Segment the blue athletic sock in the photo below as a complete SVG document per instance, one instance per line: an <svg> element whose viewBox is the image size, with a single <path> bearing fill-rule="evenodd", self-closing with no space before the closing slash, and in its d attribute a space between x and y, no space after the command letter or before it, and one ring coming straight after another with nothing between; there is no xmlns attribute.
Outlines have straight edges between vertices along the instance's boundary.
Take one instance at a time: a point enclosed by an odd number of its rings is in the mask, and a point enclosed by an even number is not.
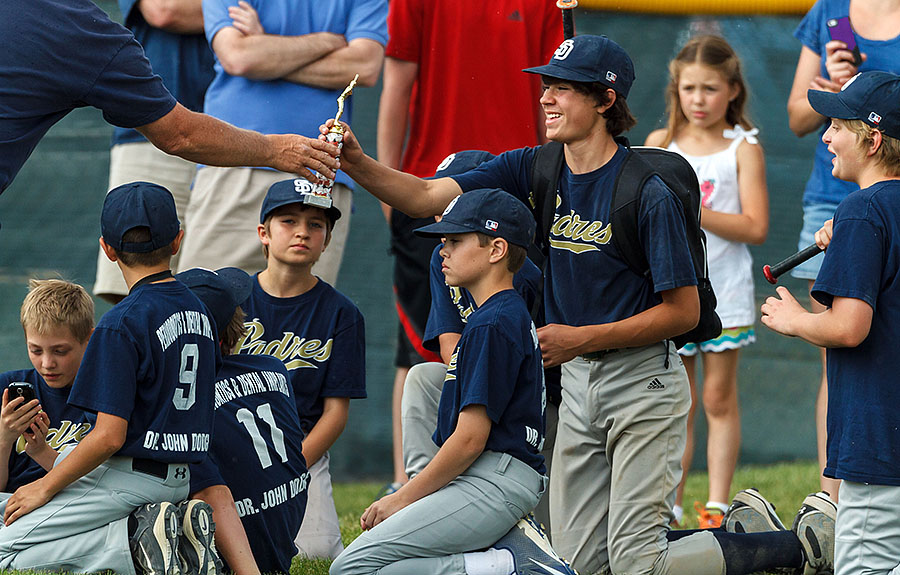
<svg viewBox="0 0 900 575"><path fill-rule="evenodd" d="M741 575L778 568L797 568L803 565L803 553L800 541L792 531L774 531L758 533L730 533L723 531L714 531L713 534L722 550L726 566L726 575Z"/></svg>

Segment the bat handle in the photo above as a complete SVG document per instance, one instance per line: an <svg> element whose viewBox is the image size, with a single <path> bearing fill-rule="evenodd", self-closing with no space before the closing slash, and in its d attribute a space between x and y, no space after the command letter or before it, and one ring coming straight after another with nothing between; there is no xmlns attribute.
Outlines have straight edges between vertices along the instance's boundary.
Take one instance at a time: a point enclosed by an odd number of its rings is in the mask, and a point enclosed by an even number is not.
<svg viewBox="0 0 900 575"><path fill-rule="evenodd" d="M778 277L793 268L810 259L822 251L817 245L813 244L798 252L771 266L767 265L763 266L763 273L765 277L770 284L776 284Z"/></svg>
<svg viewBox="0 0 900 575"><path fill-rule="evenodd" d="M574 38L575 32L573 10L578 4L577 0L557 0L557 7L561 9L562 13L562 19L564 39Z"/></svg>

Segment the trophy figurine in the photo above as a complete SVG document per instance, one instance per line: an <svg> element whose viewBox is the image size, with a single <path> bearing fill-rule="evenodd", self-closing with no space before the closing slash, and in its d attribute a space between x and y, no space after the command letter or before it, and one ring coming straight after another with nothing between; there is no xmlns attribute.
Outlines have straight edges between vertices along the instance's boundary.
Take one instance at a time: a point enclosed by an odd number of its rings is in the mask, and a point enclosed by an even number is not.
<svg viewBox="0 0 900 575"><path fill-rule="evenodd" d="M312 188L311 195L307 198L305 203L325 208L332 207L332 189L335 181L316 172L317 179ZM336 144L340 152L342 146L343 134L344 130L339 122L344 110L344 103L346 98L351 95L359 77L358 73L337 99L338 109L334 122L326 134L326 140Z"/></svg>

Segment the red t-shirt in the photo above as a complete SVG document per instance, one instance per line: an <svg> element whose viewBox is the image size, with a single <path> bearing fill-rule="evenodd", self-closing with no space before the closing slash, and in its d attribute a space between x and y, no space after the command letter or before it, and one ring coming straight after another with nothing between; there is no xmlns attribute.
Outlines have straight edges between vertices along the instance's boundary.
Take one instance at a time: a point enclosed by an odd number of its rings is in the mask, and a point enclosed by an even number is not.
<svg viewBox="0 0 900 575"><path fill-rule="evenodd" d="M388 21L390 39L386 49L386 56L418 63L418 76L411 95L409 117L409 135L402 161L402 170L423 177L432 176L441 161L450 153L470 149L485 150L495 154L511 149L537 145L544 128L543 115L539 104L540 76L521 72L523 68L546 64L562 39L561 12L551 0L447 0L441 1L391 0Z"/></svg>

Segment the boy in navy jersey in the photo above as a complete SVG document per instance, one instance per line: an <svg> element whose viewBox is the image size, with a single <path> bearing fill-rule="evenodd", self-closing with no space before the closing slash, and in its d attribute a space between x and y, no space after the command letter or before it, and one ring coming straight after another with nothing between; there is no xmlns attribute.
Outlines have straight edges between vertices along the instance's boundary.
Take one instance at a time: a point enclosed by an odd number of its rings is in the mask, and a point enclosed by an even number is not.
<svg viewBox="0 0 900 575"><path fill-rule="evenodd" d="M328 244L333 227L341 214L335 206L321 207L322 198L312 195L312 185L305 179L279 181L270 187L262 205L258 232L268 266L255 276L250 297L241 305L247 315L248 332L238 344L237 354L273 355L283 362L291 376L292 392L304 437L302 449L310 474L307 507L302 526L295 540L300 554L310 557L335 558L343 548L338 520L332 495L328 450L342 432L347 420L350 398L365 398L365 337L363 316L350 300L313 274L310 270Z"/></svg>
<svg viewBox="0 0 900 575"><path fill-rule="evenodd" d="M827 463L823 474L841 480L835 530L834 571L836 575L897 573L900 549L900 421L896 352L900 311L900 94L900 76L884 72L864 72L847 81L838 93L810 90L807 97L814 110L832 121L822 138L833 158L833 176L860 186L840 203L832 219L816 235L816 243L827 252L810 294L828 309L815 315L806 311L784 286L777 288L778 296L768 298L762 309L762 323L780 333L800 337L827 350L828 409L827 422Z"/></svg>
<svg viewBox="0 0 900 575"><path fill-rule="evenodd" d="M217 548L232 570L243 575L258 573L288 573L296 550L294 539L301 525L306 507L308 475L301 448L303 439L288 373L282 362L270 355L239 355L230 353L245 332L244 313L238 305L250 294L252 279L238 268L225 268L215 271L192 269L178 274L176 278L187 285L206 305L216 321L224 360L216 382L214 430L208 458L201 464L191 466L191 496L207 502L214 508Z"/></svg>
<svg viewBox="0 0 900 575"><path fill-rule="evenodd" d="M513 286L513 275L520 268L534 234L535 222L523 204L504 191L484 189L460 196L449 205L440 222L417 229L416 233L444 237L442 268L448 284L468 289L476 304L450 360L441 396L433 449L423 454L405 454L405 458L423 461L406 485L370 505L360 519L364 531L331 566L331 575L363 575L382 571L398 574L429 573L435 574L466 573L473 575L500 564L504 573L572 574L570 567L557 557L531 519L522 519L537 503L547 484L541 448L544 434L544 381L537 336L528 310Z"/></svg>
<svg viewBox="0 0 900 575"><path fill-rule="evenodd" d="M3 391L0 425L0 491L11 493L23 485L43 476L52 466L58 451L77 444L91 428L83 411L67 405L68 396L94 325L94 305L89 295L81 286L61 280L32 280L28 283L30 290L22 305L20 317L24 331L27 351L34 369L12 371L0 374L0 387ZM32 385L36 397L26 406L22 398L9 395L9 383L26 382Z"/></svg>
<svg viewBox="0 0 900 575"><path fill-rule="evenodd" d="M185 569L206 574L217 572L208 504L187 506L185 547L178 549L182 518L176 503L188 496L189 478L188 464L204 459L212 425L215 374L220 363L215 326L202 303L182 284L174 280L168 264L183 238L171 194L161 186L140 182L117 187L106 196L102 211L100 244L107 256L119 265L130 291L128 296L101 318L91 337L68 399L69 404L96 415L92 430L75 448L60 456L47 475L18 489L7 502L4 518L6 526L0 530L0 566L4 569L39 569L80 572L106 571L133 572L130 545L136 565L143 573L177 574L179 560L185 560Z"/></svg>

